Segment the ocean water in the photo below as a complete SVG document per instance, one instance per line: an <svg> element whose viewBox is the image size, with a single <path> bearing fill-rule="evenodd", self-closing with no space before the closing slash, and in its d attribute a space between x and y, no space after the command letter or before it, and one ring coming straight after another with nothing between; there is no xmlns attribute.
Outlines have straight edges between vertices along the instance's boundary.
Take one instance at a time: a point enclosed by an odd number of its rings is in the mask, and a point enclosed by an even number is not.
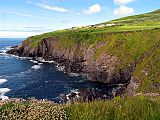
<svg viewBox="0 0 160 120"><path fill-rule="evenodd" d="M78 89L87 88L92 88L97 89L103 92L108 90L108 86L107 88L106 85L100 84L95 83L87 80L85 76L79 76L72 74L67 74L62 71L56 64L51 62L49 63L46 62L40 63L36 61L16 57L5 54L5 50L6 52L8 50L10 46L14 46L19 44L25 39L7 38L0 38L0 99L15 98L24 98L24 99L28 98L33 97L37 99L46 99L56 101L60 100L59 99L60 94L64 94L65 93L67 94Z"/></svg>

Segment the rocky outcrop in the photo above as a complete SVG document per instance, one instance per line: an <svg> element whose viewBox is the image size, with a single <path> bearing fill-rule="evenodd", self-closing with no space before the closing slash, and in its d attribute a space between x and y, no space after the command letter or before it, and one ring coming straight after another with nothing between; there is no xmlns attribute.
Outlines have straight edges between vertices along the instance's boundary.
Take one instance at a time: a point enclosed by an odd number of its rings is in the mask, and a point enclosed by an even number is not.
<svg viewBox="0 0 160 120"><path fill-rule="evenodd" d="M64 47L60 45L59 44L59 39L56 37L47 37L49 38L45 38L39 43L38 47L31 47L31 46L28 42L24 41L22 44L7 52L8 54L12 54L17 55L23 57L42 57L44 60L51 61L49 60L58 62L60 66L64 66L66 72L83 73L85 73L88 77L88 79L93 81L111 84L129 83L130 80L132 75L132 71L134 70L136 64L132 64L124 69L116 69L116 66L120 64L121 62L118 58L117 56L107 53L103 53L96 58L95 57L97 47L101 47L107 43L97 43L97 45L87 45L83 43L78 43L71 47Z"/></svg>

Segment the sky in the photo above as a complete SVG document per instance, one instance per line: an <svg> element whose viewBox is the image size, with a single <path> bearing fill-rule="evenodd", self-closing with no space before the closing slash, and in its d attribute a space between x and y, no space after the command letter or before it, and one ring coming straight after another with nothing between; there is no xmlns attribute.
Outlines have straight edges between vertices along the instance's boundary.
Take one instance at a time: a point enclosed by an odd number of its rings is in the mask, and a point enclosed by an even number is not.
<svg viewBox="0 0 160 120"><path fill-rule="evenodd" d="M11 38L9 37L18 38L23 38L34 35L41 34L47 32L52 31L69 28L73 27L78 26L90 25L108 21L114 19L130 15L132 15L149 12L158 9L160 9L160 0L0 0L0 38Z"/></svg>

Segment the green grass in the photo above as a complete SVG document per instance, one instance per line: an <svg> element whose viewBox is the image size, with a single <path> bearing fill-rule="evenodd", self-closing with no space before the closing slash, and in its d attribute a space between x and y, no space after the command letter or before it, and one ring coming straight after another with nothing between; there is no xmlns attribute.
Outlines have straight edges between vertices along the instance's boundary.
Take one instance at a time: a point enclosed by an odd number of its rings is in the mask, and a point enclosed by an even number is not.
<svg viewBox="0 0 160 120"><path fill-rule="evenodd" d="M68 47L70 47L75 44L71 44L74 43L84 42L88 44L92 44L98 39L97 36L101 34L113 33L120 32L128 31L143 30L149 29L160 28L160 15L159 10L153 12L139 15L131 16L114 20L108 22L95 25L95 27L89 27L91 28L86 27L84 28L80 28L68 30L60 30L42 34L40 35L29 37L32 39L26 39L26 41L29 41L31 47L37 47L43 38L54 36L58 37L60 44L62 41L62 45ZM106 25L107 24L115 24L115 26L108 26L100 28L97 26L100 25L102 24ZM64 41L65 39L65 43Z"/></svg>
<svg viewBox="0 0 160 120"><path fill-rule="evenodd" d="M125 98L121 98L119 97L114 99L110 101L95 101L88 103L81 103L73 104L68 107L67 112L68 117L72 120L158 120L160 117L160 105L158 101L154 101L142 96L137 96L139 97Z"/></svg>
<svg viewBox="0 0 160 120"><path fill-rule="evenodd" d="M136 68L133 74L134 78L134 79L139 78L140 86L138 88L137 92L141 92L145 93L150 92L160 93L160 37L159 40L157 43L155 41L155 46L150 49L150 51L149 51L145 54L144 55L145 57L141 60L143 61L138 63Z"/></svg>
<svg viewBox="0 0 160 120"><path fill-rule="evenodd" d="M75 104L58 105L53 103L47 102L30 101L18 102L7 102L4 104L0 106L0 119L3 120L159 120L160 116L160 98L158 98L152 99L147 97L141 96L136 96L134 97L125 97L123 98L117 97L111 100L105 100L107 101L99 100L98 100L90 102L74 103Z"/></svg>

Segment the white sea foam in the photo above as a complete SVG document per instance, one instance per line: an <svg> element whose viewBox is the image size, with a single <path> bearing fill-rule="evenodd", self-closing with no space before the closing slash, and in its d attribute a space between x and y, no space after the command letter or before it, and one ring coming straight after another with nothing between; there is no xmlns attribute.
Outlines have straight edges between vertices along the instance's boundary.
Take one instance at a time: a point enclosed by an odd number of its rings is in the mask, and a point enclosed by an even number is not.
<svg viewBox="0 0 160 120"><path fill-rule="evenodd" d="M2 55L6 55L6 52L11 49L11 46L8 46L0 50L0 54Z"/></svg>
<svg viewBox="0 0 160 120"><path fill-rule="evenodd" d="M33 60L30 60L30 62L33 62Z"/></svg>
<svg viewBox="0 0 160 120"><path fill-rule="evenodd" d="M5 93L9 92L11 89L7 88L0 88L0 99L3 100L7 100L8 98L9 97L5 96ZM4 79L3 81L5 81Z"/></svg>
<svg viewBox="0 0 160 120"><path fill-rule="evenodd" d="M72 89L70 93L66 95L68 101L69 99L69 95L70 97L71 93L75 93L75 95L76 93L75 98L79 98L80 97L79 94L81 92L78 92L78 89L74 89L73 91Z"/></svg>
<svg viewBox="0 0 160 120"><path fill-rule="evenodd" d="M74 89L70 91L73 92L74 92L74 93L79 91L77 90L79 89Z"/></svg>
<svg viewBox="0 0 160 120"><path fill-rule="evenodd" d="M86 80L80 80L76 82L81 83L85 81Z"/></svg>
<svg viewBox="0 0 160 120"><path fill-rule="evenodd" d="M12 49L11 46L6 46L5 49L7 50L11 50Z"/></svg>
<svg viewBox="0 0 160 120"><path fill-rule="evenodd" d="M0 52L5 53L7 51L3 49L1 50L0 51Z"/></svg>
<svg viewBox="0 0 160 120"><path fill-rule="evenodd" d="M20 72L21 73L16 74L17 78L18 77L26 76L26 74L30 74L32 71L33 70L29 69L28 70Z"/></svg>
<svg viewBox="0 0 160 120"><path fill-rule="evenodd" d="M40 69L42 67L39 65L35 65L30 68L34 69Z"/></svg>
<svg viewBox="0 0 160 120"><path fill-rule="evenodd" d="M33 61L33 63L38 63L38 61Z"/></svg>
<svg viewBox="0 0 160 120"><path fill-rule="evenodd" d="M19 56L10 54L10 56L17 58L21 58Z"/></svg>
<svg viewBox="0 0 160 120"><path fill-rule="evenodd" d="M53 61L46 61L43 59L42 58L41 62L48 63L56 63Z"/></svg>
<svg viewBox="0 0 160 120"><path fill-rule="evenodd" d="M0 50L0 55L6 55L6 51L8 50Z"/></svg>
<svg viewBox="0 0 160 120"><path fill-rule="evenodd" d="M0 99L4 101L9 99L8 96L2 95L0 95Z"/></svg>
<svg viewBox="0 0 160 120"><path fill-rule="evenodd" d="M42 65L44 63L39 63L37 64Z"/></svg>
<svg viewBox="0 0 160 120"><path fill-rule="evenodd" d="M57 66L59 65L56 66L58 71L64 71L65 67L63 66Z"/></svg>
<svg viewBox="0 0 160 120"><path fill-rule="evenodd" d="M11 90L8 88L0 88L0 94L3 95Z"/></svg>
<svg viewBox="0 0 160 120"><path fill-rule="evenodd" d="M32 59L32 57L21 57L13 55L13 56L17 57L21 59Z"/></svg>
<svg viewBox="0 0 160 120"><path fill-rule="evenodd" d="M33 60L31 59L30 62L37 63L39 62L35 60Z"/></svg>
<svg viewBox="0 0 160 120"><path fill-rule="evenodd" d="M67 94L66 97L68 101L69 99L69 95L71 94Z"/></svg>
<svg viewBox="0 0 160 120"><path fill-rule="evenodd" d="M2 52L1 51L0 55L6 55L6 53Z"/></svg>
<svg viewBox="0 0 160 120"><path fill-rule="evenodd" d="M36 60L43 63L57 63L54 61L47 61L45 60L41 57L37 57Z"/></svg>
<svg viewBox="0 0 160 120"><path fill-rule="evenodd" d="M55 61L46 61L49 63L55 63Z"/></svg>
<svg viewBox="0 0 160 120"><path fill-rule="evenodd" d="M4 79L0 79L0 84L2 84L6 82L8 80Z"/></svg>
<svg viewBox="0 0 160 120"><path fill-rule="evenodd" d="M68 75L73 76L77 77L81 75L78 73L71 73Z"/></svg>

